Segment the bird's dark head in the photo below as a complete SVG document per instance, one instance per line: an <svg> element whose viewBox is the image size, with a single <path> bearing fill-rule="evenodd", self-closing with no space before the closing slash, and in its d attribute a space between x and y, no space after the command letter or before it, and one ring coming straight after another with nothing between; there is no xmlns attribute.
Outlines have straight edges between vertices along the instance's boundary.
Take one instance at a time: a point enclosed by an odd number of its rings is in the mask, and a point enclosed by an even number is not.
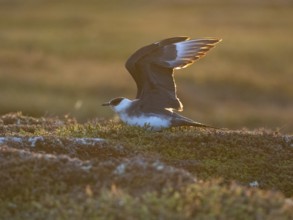
<svg viewBox="0 0 293 220"><path fill-rule="evenodd" d="M123 112L128 109L131 105L132 101L126 98L120 97L116 98L115 98L106 103L102 104L102 106L110 106L114 111L118 113Z"/></svg>
<svg viewBox="0 0 293 220"><path fill-rule="evenodd" d="M116 98L115 98L111 100L108 102L102 104L102 106L113 106L113 107L118 105L122 102L121 101L125 99L126 98L120 97Z"/></svg>

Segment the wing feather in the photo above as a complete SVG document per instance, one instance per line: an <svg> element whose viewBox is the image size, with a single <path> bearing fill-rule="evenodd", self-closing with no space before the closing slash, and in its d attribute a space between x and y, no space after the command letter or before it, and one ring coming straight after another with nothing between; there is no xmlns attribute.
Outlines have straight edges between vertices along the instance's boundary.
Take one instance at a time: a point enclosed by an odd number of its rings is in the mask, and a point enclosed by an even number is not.
<svg viewBox="0 0 293 220"><path fill-rule="evenodd" d="M175 38L170 38L148 45L136 51L127 61L125 66L137 84L137 93L136 98L152 104L147 106L143 106L144 111L152 111L160 109L171 109L182 110L183 105L177 97L176 92L176 87L173 75L174 69L179 69L184 68L194 63L194 62L202 57L221 40L210 38L191 40L187 37L173 37Z"/></svg>
<svg viewBox="0 0 293 220"><path fill-rule="evenodd" d="M210 49L214 47L216 43L220 42L220 40L216 39L201 39L197 40L192 40L180 42L165 46L163 50L161 54L160 53L161 59L159 59L165 61L160 64L164 66L167 68L172 68L179 69L184 68L192 64L197 60L206 55L206 54ZM174 53L175 50L176 52L176 56L171 58L168 56L170 53Z"/></svg>

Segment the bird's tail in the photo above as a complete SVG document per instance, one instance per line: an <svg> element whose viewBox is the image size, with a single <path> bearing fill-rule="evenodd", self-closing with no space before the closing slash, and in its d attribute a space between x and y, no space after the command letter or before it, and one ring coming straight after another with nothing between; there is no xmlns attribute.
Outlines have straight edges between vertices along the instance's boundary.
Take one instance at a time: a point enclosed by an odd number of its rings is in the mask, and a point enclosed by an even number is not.
<svg viewBox="0 0 293 220"><path fill-rule="evenodd" d="M213 126L207 125L197 122L193 122L188 125L187 126L199 127L206 128L219 129L219 128Z"/></svg>
<svg viewBox="0 0 293 220"><path fill-rule="evenodd" d="M190 126L197 127L206 128L219 129L213 126L207 125L197 122L194 121L190 119L180 115L176 114L178 116L172 120L172 126L176 127L179 126Z"/></svg>

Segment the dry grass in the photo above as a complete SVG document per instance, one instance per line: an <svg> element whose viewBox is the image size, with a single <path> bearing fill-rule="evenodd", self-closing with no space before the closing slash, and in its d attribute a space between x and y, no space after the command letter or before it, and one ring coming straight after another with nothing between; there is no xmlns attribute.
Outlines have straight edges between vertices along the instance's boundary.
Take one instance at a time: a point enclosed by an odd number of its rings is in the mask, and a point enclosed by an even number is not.
<svg viewBox="0 0 293 220"><path fill-rule="evenodd" d="M38 116L47 115L61 115L69 113L82 121L97 117L113 117L112 113L100 106L102 102L116 96L134 97L135 85L124 67L124 63L128 56L138 48L153 41L176 35L187 35L194 38L208 36L223 38L223 42L195 65L177 73L178 93L185 106L185 115L196 120L221 127L235 128L244 127L254 128L259 127L280 128L287 133L293 131L293 117L292 56L293 46L291 42L293 21L292 4L288 1L223 1L219 3L213 0L205 1L123 1L64 1L32 0L24 1L0 1L0 114L12 111L22 111L27 114ZM79 108L75 108L77 102L82 104Z"/></svg>

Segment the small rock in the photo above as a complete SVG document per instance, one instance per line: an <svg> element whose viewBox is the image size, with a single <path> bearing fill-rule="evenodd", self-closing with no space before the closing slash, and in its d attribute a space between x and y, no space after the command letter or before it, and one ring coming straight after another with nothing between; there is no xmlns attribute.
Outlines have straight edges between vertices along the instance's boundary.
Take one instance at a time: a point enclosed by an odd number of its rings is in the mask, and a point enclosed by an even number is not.
<svg viewBox="0 0 293 220"><path fill-rule="evenodd" d="M127 164L123 163L118 166L117 167L114 171L115 174L117 174L121 175L125 173L126 167L126 165Z"/></svg>
<svg viewBox="0 0 293 220"><path fill-rule="evenodd" d="M250 182L249 185L251 187L259 187L259 185L258 181L252 181L254 182Z"/></svg>

